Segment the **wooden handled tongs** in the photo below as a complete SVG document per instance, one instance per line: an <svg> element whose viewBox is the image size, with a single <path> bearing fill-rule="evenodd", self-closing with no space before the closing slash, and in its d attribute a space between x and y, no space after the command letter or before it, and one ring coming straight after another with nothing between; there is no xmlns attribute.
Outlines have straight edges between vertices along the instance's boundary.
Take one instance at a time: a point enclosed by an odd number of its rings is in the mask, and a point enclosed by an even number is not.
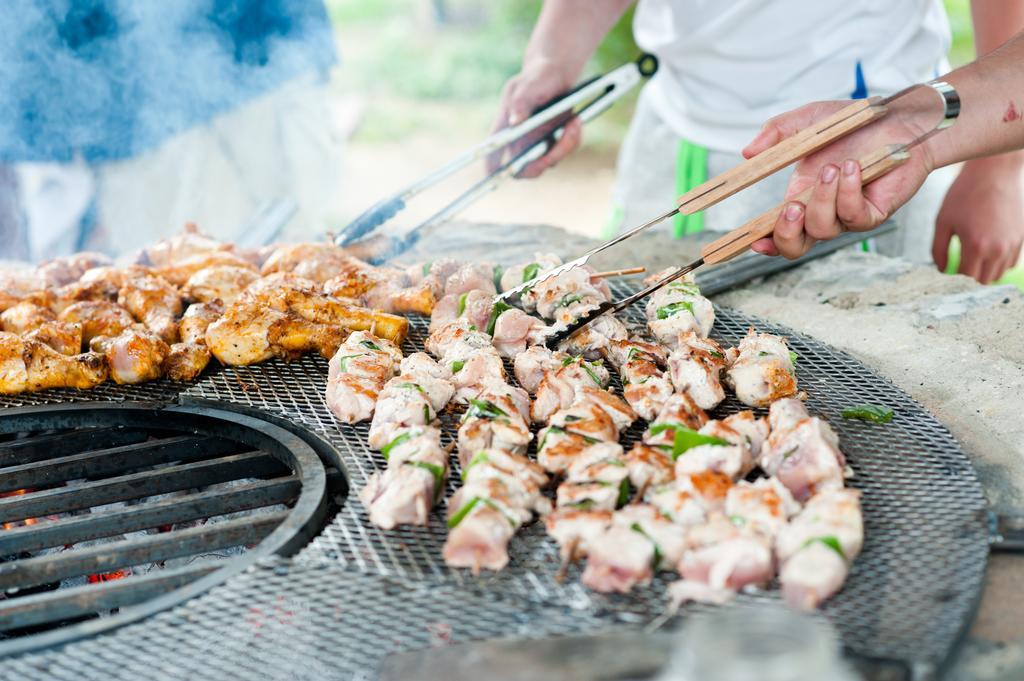
<svg viewBox="0 0 1024 681"><path fill-rule="evenodd" d="M692 189L680 197L672 210L622 234L575 259L499 295L495 300L509 299L535 286L540 282L587 263L590 258L677 214L688 215L712 206L774 173L885 116L893 102L914 92L938 92L942 99L942 119L935 125L906 143L885 145L859 158L862 182L865 186L897 167L910 157L909 150L953 123L959 114L960 104L956 91L945 82L936 81L923 85L915 85L884 99L876 97L854 102L826 118L782 141L758 155ZM618 312L703 265L724 262L742 253L758 240L770 236L787 201L772 208L702 248L701 257L687 265L673 270L652 285L618 302L605 302L547 338L546 345L553 348L596 318L609 312ZM812 192L811 187L790 199L806 203ZM934 98L926 101L934 106Z"/></svg>

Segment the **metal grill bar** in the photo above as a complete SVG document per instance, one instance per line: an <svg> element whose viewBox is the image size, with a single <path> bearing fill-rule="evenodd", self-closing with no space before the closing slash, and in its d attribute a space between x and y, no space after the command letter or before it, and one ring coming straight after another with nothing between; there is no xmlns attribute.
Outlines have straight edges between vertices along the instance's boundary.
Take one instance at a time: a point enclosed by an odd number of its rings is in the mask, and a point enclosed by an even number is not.
<svg viewBox="0 0 1024 681"><path fill-rule="evenodd" d="M73 551L55 556L43 556L0 565L0 589L23 588L55 582L71 577L112 571L119 568L171 559L260 541L288 517L288 512L276 512L257 516L230 520L214 524L174 531L130 541L112 543Z"/></svg>
<svg viewBox="0 0 1024 681"><path fill-rule="evenodd" d="M0 493L28 488L45 487L80 478L94 478L113 473L117 474L157 464L175 461L197 461L220 455L237 453L240 448L238 444L230 441L187 435L110 448L19 465L0 468Z"/></svg>
<svg viewBox="0 0 1024 681"><path fill-rule="evenodd" d="M0 610L0 631L6 631L78 618L107 610L129 606L173 590L215 570L219 566L211 563L155 571L123 580L74 587L8 600Z"/></svg>
<svg viewBox="0 0 1024 681"><path fill-rule="evenodd" d="M283 503L294 499L302 488L295 475L284 478L248 483L229 488L206 491L120 509L99 512L20 527L0 533L0 555L12 555L21 552L29 552L159 527L164 525L206 518Z"/></svg>
<svg viewBox="0 0 1024 681"><path fill-rule="evenodd" d="M108 447L144 442L148 439L150 433L141 429L115 427L111 428L98 428L51 434L14 440L0 444L0 465L8 466L55 458L85 451L94 450L97 446Z"/></svg>
<svg viewBox="0 0 1024 681"><path fill-rule="evenodd" d="M0 523L74 511L119 501L125 501L197 487L212 485L243 477L256 478L287 474L287 468L272 456L260 451L255 451L194 463L187 463L95 481L81 483L0 499Z"/></svg>

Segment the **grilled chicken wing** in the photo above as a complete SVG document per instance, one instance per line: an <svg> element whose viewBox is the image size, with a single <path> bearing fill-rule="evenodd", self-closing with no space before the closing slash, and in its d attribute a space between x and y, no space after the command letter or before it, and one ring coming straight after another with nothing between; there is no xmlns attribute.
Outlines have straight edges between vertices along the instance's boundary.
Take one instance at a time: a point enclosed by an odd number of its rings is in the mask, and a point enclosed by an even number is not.
<svg viewBox="0 0 1024 681"><path fill-rule="evenodd" d="M172 380L182 382L192 381L205 369L213 355L204 343L182 342L172 344L162 367L163 373Z"/></svg>
<svg viewBox="0 0 1024 681"><path fill-rule="evenodd" d="M192 343L205 344L206 331L209 325L221 318L225 312L225 306L218 300L206 303L194 303L187 308L179 324L179 336L184 343Z"/></svg>
<svg viewBox="0 0 1024 681"><path fill-rule="evenodd" d="M68 387L82 389L92 388L101 383L107 378L107 364L102 354L91 352L68 356L59 353L41 342L22 338L14 334L0 331L0 393L14 394L51 388Z"/></svg>
<svg viewBox="0 0 1024 681"><path fill-rule="evenodd" d="M228 267L251 272L254 280L258 275L257 270L248 260L228 251L215 251L207 253L197 254L178 261L172 265L154 268L154 273L175 286L185 286L193 276L204 270L217 267Z"/></svg>
<svg viewBox="0 0 1024 681"><path fill-rule="evenodd" d="M105 355L110 369L110 377L119 384L134 384L157 379L162 375L164 362L170 353L170 348L158 335L146 328L137 325L125 330L115 337L95 337L90 343L91 350Z"/></svg>
<svg viewBox="0 0 1024 681"><path fill-rule="evenodd" d="M112 265L112 260L104 254L92 252L81 252L72 255L56 258L40 265L36 271L47 287L61 287L78 281L87 270L97 267Z"/></svg>
<svg viewBox="0 0 1024 681"><path fill-rule="evenodd" d="M339 275L347 265L351 264L351 258L344 249L327 243L300 243L279 246L266 260L261 269L261 274L266 275L281 272L289 272L321 284Z"/></svg>
<svg viewBox="0 0 1024 681"><path fill-rule="evenodd" d="M150 275L128 277L119 291L118 303L167 343L177 342L178 337L178 319L183 311L181 297L173 286L161 277Z"/></svg>
<svg viewBox="0 0 1024 681"><path fill-rule="evenodd" d="M165 267L172 266L188 258L220 251L231 251L234 246L216 240L201 233L194 223L187 223L181 232L172 237L160 241L139 254L139 262L156 267Z"/></svg>
<svg viewBox="0 0 1024 681"><path fill-rule="evenodd" d="M135 320L129 312L116 303L104 301L86 301L72 304L60 313L59 320L63 322L80 324L81 328L83 346L87 347L93 338L101 336L113 337L135 324Z"/></svg>
<svg viewBox="0 0 1024 681"><path fill-rule="evenodd" d="M255 281L260 278L255 268L224 264L204 268L197 271L188 278L183 290L183 294L187 299L204 303L219 299L225 304L231 304Z"/></svg>
<svg viewBox="0 0 1024 681"><path fill-rule="evenodd" d="M21 302L4 310L0 315L0 330L12 333L22 334L32 330L47 322L55 321L56 316L49 308L43 307L30 302Z"/></svg>
<svg viewBox="0 0 1024 681"><path fill-rule="evenodd" d="M247 365L261 362L276 356L288 360L297 358L306 352L317 351L327 358L332 357L349 332L338 326L312 322L298 315L270 308L258 302L247 301L243 298L227 309L224 315L206 328L206 345L220 362L226 365Z"/></svg>
<svg viewBox="0 0 1024 681"><path fill-rule="evenodd" d="M42 324L31 331L22 335L27 339L34 340L45 344L63 355L76 355L82 352L83 346L82 326L76 323L57 321L50 321Z"/></svg>

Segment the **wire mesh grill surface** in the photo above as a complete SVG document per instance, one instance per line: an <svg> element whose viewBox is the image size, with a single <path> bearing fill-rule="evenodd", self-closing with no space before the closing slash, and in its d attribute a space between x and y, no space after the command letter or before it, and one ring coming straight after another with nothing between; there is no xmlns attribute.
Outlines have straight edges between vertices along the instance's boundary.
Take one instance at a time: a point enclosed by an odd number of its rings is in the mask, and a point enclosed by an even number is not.
<svg viewBox="0 0 1024 681"><path fill-rule="evenodd" d="M645 623L662 614L666 601L664 576L628 595L603 596L583 589L574 570L562 585L554 581L558 566L557 548L538 522L520 532L510 546L511 562L503 572L476 576L444 566L440 552L447 533L441 508L436 510L429 527L384 531L370 524L356 493L385 460L365 445L368 426L339 424L322 401L328 365L322 358L309 356L290 364L274 361L252 367L229 368L209 373L179 397L224 400L267 410L314 428L336 446L353 490L343 508L292 564L289 576L263 581L237 578L198 601L116 633L67 647L65 653L83 660L105 640L118 654L107 659L145 659L145 653L208 640L217 626L229 631L215 655L247 664L271 653L252 651L262 645L283 655L302 650L303 664L358 671L372 668L381 655L380 636L391 650L430 644L422 638L392 639L395 627L428 628L431 622L469 618L473 638L512 634L522 615L533 619L528 633L537 635ZM843 591L825 605L823 612L837 627L846 646L860 653L935 665L947 656L971 616L982 585L988 550L985 501L970 463L946 429L904 393L850 357L816 341L732 311L719 309L713 337L734 346L750 327L787 336L799 357L797 374L811 412L826 418L840 435L841 446L857 476L849 483L863 491L866 542ZM310 620L308 641L301 626L279 641L252 633L241 619L218 615L221 601L234 599L236 608L261 599L306 599ZM879 425L841 419L842 409L868 402L887 405L897 412L891 424ZM427 320L413 319L406 352L422 349ZM246 678L278 678L287 664L256 664ZM330 613L361 597L365 615L331 619ZM415 597L387 595L388 584L423 594L424 611ZM720 417L744 408L731 397L711 414ZM643 428L638 424L623 435L624 445L637 440ZM447 436L455 433L455 414L443 415ZM747 601L778 599L770 592L739 597ZM369 637L370 645L345 644L349 637ZM458 481L459 466L453 457L452 479ZM643 322L636 307L628 321ZM322 678L348 678L347 673L331 673ZM55 651L32 660L55 660ZM173 658L167 664L191 664ZM629 292L619 285L616 295Z"/></svg>

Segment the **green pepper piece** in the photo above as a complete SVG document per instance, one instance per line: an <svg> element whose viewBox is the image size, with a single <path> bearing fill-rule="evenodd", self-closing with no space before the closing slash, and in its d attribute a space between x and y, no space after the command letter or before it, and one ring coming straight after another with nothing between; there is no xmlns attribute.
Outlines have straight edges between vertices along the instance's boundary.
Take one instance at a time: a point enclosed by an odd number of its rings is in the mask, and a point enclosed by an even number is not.
<svg viewBox="0 0 1024 681"><path fill-rule="evenodd" d="M673 430L672 459L676 459L690 449L702 445L729 446L729 442L720 438L699 433L678 423L655 423L650 426L649 431L651 435L657 435L668 430Z"/></svg>
<svg viewBox="0 0 1024 681"><path fill-rule="evenodd" d="M661 320L666 319L680 312L685 309L691 313L691 315L694 314L693 304L688 301L678 301L657 309L656 313L657 319Z"/></svg>
<svg viewBox="0 0 1024 681"><path fill-rule="evenodd" d="M493 281L496 291L501 292L501 280L503 276L505 269L502 265L496 265L493 270Z"/></svg>
<svg viewBox="0 0 1024 681"><path fill-rule="evenodd" d="M643 529L639 523L634 522L630 527L630 529L642 535L652 543L654 551L652 559L652 568L656 571L659 569L663 555L657 542L647 533Z"/></svg>
<svg viewBox="0 0 1024 681"><path fill-rule="evenodd" d="M841 544L836 536L832 535L828 535L824 536L816 537L806 540L801 548L805 548L814 543L820 543L835 551L845 562L849 562L846 556Z"/></svg>
<svg viewBox="0 0 1024 681"><path fill-rule="evenodd" d="M474 497L458 509L447 521L447 525L449 529L453 529L458 526L481 500L479 497Z"/></svg>
<svg viewBox="0 0 1024 681"><path fill-rule="evenodd" d="M364 352L355 354L343 356L339 358L339 369L343 372L347 372L347 361L352 358L364 356L365 354Z"/></svg>
<svg viewBox="0 0 1024 681"><path fill-rule="evenodd" d="M426 394L424 390L420 385L410 382L404 382L402 383L396 384L396 387L407 389L411 389L416 390L422 394Z"/></svg>
<svg viewBox="0 0 1024 681"><path fill-rule="evenodd" d="M887 423L891 421L894 415L894 410L878 405L868 404L846 409L841 412L842 417L848 419L859 419L879 423Z"/></svg>
<svg viewBox="0 0 1024 681"><path fill-rule="evenodd" d="M789 351L789 356L791 363L795 366L797 362L798 357L797 353L793 351Z"/></svg>
<svg viewBox="0 0 1024 681"><path fill-rule="evenodd" d="M360 341L360 345L374 351L382 352L382 348L376 344L368 340Z"/></svg>
<svg viewBox="0 0 1024 681"><path fill-rule="evenodd" d="M486 331L489 335L493 335L496 323L499 316L513 307L499 300L492 308L487 324Z"/></svg>
<svg viewBox="0 0 1024 681"><path fill-rule="evenodd" d="M476 465L480 463L485 463L491 461L487 455L486 452L482 451L477 453L463 469L461 473L461 479L465 482L467 478L469 470Z"/></svg>
<svg viewBox="0 0 1024 681"><path fill-rule="evenodd" d="M536 278L540 268L540 264L535 262L526 265L523 270L522 283L525 283Z"/></svg>
<svg viewBox="0 0 1024 681"><path fill-rule="evenodd" d="M410 465L429 471L435 479L434 498L435 504L443 488L445 471L442 467L432 463L417 461L406 461L405 464Z"/></svg>
<svg viewBox="0 0 1024 681"><path fill-rule="evenodd" d="M389 458L392 449L410 440L413 436L412 432L407 431L399 435L384 446L381 450L382 455L387 459Z"/></svg>
<svg viewBox="0 0 1024 681"><path fill-rule="evenodd" d="M423 264L422 271L422 276L425 277L429 275L430 270L432 266L432 261L428 261Z"/></svg>
<svg viewBox="0 0 1024 681"><path fill-rule="evenodd" d="M466 293L461 294L459 298L457 312L457 316L462 316L465 311L467 298L469 292L464 292Z"/></svg>
<svg viewBox="0 0 1024 681"><path fill-rule="evenodd" d="M492 419L496 419L502 417L508 417L507 413L496 405L488 400L470 399L470 406L466 413L465 419L473 417Z"/></svg>
<svg viewBox="0 0 1024 681"><path fill-rule="evenodd" d="M628 478L624 478L620 483L619 489L619 493L617 501L617 506L621 507L626 505L629 501L630 497L630 484Z"/></svg>
<svg viewBox="0 0 1024 681"><path fill-rule="evenodd" d="M451 371L453 374L461 371L465 364L465 361L461 360L454 360L451 365Z"/></svg>

